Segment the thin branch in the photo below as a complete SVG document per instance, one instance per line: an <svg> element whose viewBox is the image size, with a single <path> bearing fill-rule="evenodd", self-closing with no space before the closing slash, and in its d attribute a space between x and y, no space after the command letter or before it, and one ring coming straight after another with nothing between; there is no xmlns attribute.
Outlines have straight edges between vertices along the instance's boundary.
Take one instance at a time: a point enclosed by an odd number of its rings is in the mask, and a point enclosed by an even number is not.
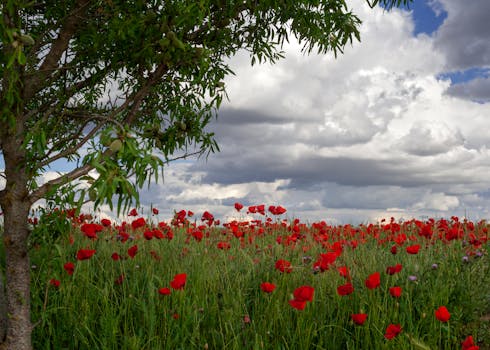
<svg viewBox="0 0 490 350"><path fill-rule="evenodd" d="M26 80L24 95L24 100L26 101L32 98L42 87L46 81L50 71L52 71L58 67L59 60L67 49L71 38L73 37L81 20L90 3L90 0L77 0L74 8L67 17L60 30L58 37L54 40L49 52L46 56L37 73Z"/></svg>
<svg viewBox="0 0 490 350"><path fill-rule="evenodd" d="M199 155L203 153L202 151L195 151L197 152L187 153L185 154L177 157L165 160L164 164L165 163L168 164L170 162L175 161L181 159L185 159L192 156L197 155Z"/></svg>
<svg viewBox="0 0 490 350"><path fill-rule="evenodd" d="M78 150L93 137L98 130L104 125L104 123L100 123L95 127L73 147L68 148L62 152L59 153L37 164L35 168L38 169L43 167L59 159L65 158L70 155L74 154Z"/></svg>
<svg viewBox="0 0 490 350"><path fill-rule="evenodd" d="M141 104L146 97L149 93L151 88L165 73L168 69L167 63L161 63L146 81L145 85L137 91L131 99L127 99L126 102L117 109L115 114L112 115L117 115L117 111L121 111L128 107L132 100L132 105L124 121L124 124L131 125Z"/></svg>
<svg viewBox="0 0 490 350"><path fill-rule="evenodd" d="M77 168L55 179L49 181L45 183L39 187L28 196L28 199L31 204L42 198L51 190L55 187L59 185L68 183L80 177L88 174L95 167L89 164ZM103 156L110 156L113 152L110 150L106 150L103 154Z"/></svg>

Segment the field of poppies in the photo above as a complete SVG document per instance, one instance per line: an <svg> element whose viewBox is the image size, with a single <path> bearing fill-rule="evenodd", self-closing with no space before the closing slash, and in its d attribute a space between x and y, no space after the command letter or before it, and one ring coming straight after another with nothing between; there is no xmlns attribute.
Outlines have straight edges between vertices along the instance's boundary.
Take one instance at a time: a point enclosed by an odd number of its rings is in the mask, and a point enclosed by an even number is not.
<svg viewBox="0 0 490 350"><path fill-rule="evenodd" d="M132 209L126 222L118 223L71 211L43 211L38 218L32 219L33 231L31 241L32 285L32 315L34 324L34 349L430 349L490 349L490 259L489 224L484 221L474 222L456 218L398 222L390 218L371 224L334 226L322 221L309 224L288 217L285 207L260 205L245 207L236 202L237 220L221 223L210 212L196 214L183 210L177 212L171 221L160 221L157 208L145 217Z"/></svg>

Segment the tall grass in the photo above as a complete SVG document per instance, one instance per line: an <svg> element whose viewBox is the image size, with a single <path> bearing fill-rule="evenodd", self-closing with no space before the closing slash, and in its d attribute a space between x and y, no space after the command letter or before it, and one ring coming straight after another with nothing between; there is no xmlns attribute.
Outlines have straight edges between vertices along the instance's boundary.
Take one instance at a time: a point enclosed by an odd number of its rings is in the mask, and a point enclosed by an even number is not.
<svg viewBox="0 0 490 350"><path fill-rule="evenodd" d="M490 313L490 269L487 224L476 225L451 221L445 226L431 221L433 232L431 239L420 235L420 223L335 227L322 224L306 225L296 222L262 221L240 225L241 239L231 227L197 227L184 221L173 227L174 239L144 239L143 234L152 224L136 229L111 226L98 233L96 239L87 238L80 229L80 224L61 216L49 225L63 228L55 240L45 243L42 238L32 244L32 304L33 320L36 324L33 342L37 349L461 349L461 343L470 334L482 349L488 349L490 342L489 322L484 316ZM289 306L295 289L305 285L314 287L314 297L302 311ZM323 273L314 267L320 253L338 251L338 258ZM186 285L182 290L170 289L170 283L176 274L187 273ZM384 335L389 324L400 324L403 332L389 341ZM365 280L375 272L381 273L380 286L373 289L366 288ZM433 312L440 306L446 306L451 315L448 322L439 321ZM293 267L290 273L277 271L275 264L280 258L290 261ZM81 248L97 250L90 259L77 261L76 253ZM355 292L345 296L338 295L337 287L351 281ZM368 316L364 325L355 325L350 315L365 312ZM262 281L277 285L272 294L261 291ZM400 286L403 292L398 299L390 295L389 287ZM401 264L403 270L392 275L386 273L387 267ZM456 239L447 239L446 233L457 225L459 233ZM422 246L417 254L408 254L405 247L417 244ZM73 275L69 275L63 267L67 261L75 264ZM349 269L350 278L341 276L338 270L342 265ZM128 248L138 245L138 253L132 259L128 254ZM118 236L124 231L133 237L122 243ZM161 295L158 289L169 286L171 295ZM229 242L230 249L218 249L218 242ZM50 230L41 222L34 232ZM200 241L192 235L196 230L204 234ZM110 257L116 252L123 258L116 261ZM53 279L60 281L59 288L49 282ZM403 233L408 237L404 242L397 240ZM396 255L390 250L397 245Z"/></svg>

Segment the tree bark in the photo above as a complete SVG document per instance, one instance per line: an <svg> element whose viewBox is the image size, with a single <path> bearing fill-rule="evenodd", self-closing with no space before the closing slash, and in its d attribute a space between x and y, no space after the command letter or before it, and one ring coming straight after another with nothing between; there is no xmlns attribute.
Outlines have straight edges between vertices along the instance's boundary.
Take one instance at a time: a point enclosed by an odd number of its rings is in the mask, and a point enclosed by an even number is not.
<svg viewBox="0 0 490 350"><path fill-rule="evenodd" d="M26 166L26 153L22 145L24 128L23 123L18 123L14 132L10 132L3 140L3 153L5 164L6 186L0 193L0 202L4 215L4 223L3 242L5 250L5 281L7 312L7 329L5 341L0 344L0 350L9 349L29 350L33 348L31 342L32 326L30 316L30 265L28 251L28 240L29 234L28 217L31 204L28 195L28 172ZM15 121L22 120L20 115Z"/></svg>
<svg viewBox="0 0 490 350"><path fill-rule="evenodd" d="M4 211L4 233L3 237L6 254L6 293L7 315L7 329L5 342L0 345L0 349L11 349L28 350L32 349L31 339L32 327L30 316L30 268L27 244L29 232L27 222L30 206L30 204L18 199L13 199L11 204L2 203L2 207Z"/></svg>
<svg viewBox="0 0 490 350"><path fill-rule="evenodd" d="M6 296L4 286L4 277L3 273L0 268L0 344L5 340L7 329L7 311Z"/></svg>

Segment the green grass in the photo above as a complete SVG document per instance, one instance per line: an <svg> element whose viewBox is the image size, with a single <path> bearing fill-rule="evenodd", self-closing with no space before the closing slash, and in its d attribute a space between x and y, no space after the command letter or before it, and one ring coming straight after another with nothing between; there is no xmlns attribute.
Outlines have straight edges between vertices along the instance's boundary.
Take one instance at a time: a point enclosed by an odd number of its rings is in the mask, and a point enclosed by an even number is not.
<svg viewBox="0 0 490 350"><path fill-rule="evenodd" d="M32 318L36 325L33 335L34 348L39 349L395 349L461 349L461 342L471 334L481 349L489 349L490 339L489 322L484 316L490 314L490 271L487 227L483 222L472 229L467 225L450 222L438 231L434 228L432 239L421 237L414 221L401 225L400 231L392 233L390 226L331 227L327 225L277 224L264 222L255 225L243 225L243 241L234 236L231 229L216 227L203 229L204 237L200 242L191 237L192 228L173 227L174 238L145 240L143 236L144 228L125 230L136 239L123 243L116 239L118 232L115 228L103 230L95 240L85 237L77 225L68 225L66 232L58 232L55 240L44 243L42 238L32 244ZM288 305L295 289L304 285L312 286L315 290L313 299L301 312ZM321 254L343 245L342 253L325 272L316 272L312 266ZM355 291L349 296L338 296L337 287L348 281L337 272L338 266L348 266ZM175 274L187 273L187 282L183 290L173 290L167 297L158 293L159 288L168 287ZM381 272L381 286L372 290L365 287L365 279L374 272ZM391 323L402 325L403 331L392 340L384 339L386 327ZM444 323L435 318L434 311L443 304L451 314L450 321ZM275 261L285 259L292 263L292 273L282 273L275 269ZM75 255L80 248L96 249L95 255L87 260L77 261ZM399 246L396 256L389 251L400 232L410 238ZM367 321L359 327L352 322L351 313L368 313ZM461 228L458 239L446 241L444 234L456 226ZM259 288L262 282L273 282L277 288L269 295ZM396 300L387 292L391 286L402 286L402 296ZM420 243L421 249L417 255L406 254L405 247ZM386 267L402 264L402 271L393 275L386 274ZM73 275L68 275L62 266L69 261L76 263ZM139 251L134 258L128 257L127 249L137 243ZM216 249L219 241L230 242L230 250ZM470 244L470 232L476 235L482 245ZM117 261L110 259L115 251L125 259ZM61 281L58 289L48 282L53 278ZM45 233L48 228L42 223L34 230ZM124 278L121 284L114 283L122 274ZM277 236L283 236L281 244L277 243ZM417 276L417 281L410 280L409 276Z"/></svg>

